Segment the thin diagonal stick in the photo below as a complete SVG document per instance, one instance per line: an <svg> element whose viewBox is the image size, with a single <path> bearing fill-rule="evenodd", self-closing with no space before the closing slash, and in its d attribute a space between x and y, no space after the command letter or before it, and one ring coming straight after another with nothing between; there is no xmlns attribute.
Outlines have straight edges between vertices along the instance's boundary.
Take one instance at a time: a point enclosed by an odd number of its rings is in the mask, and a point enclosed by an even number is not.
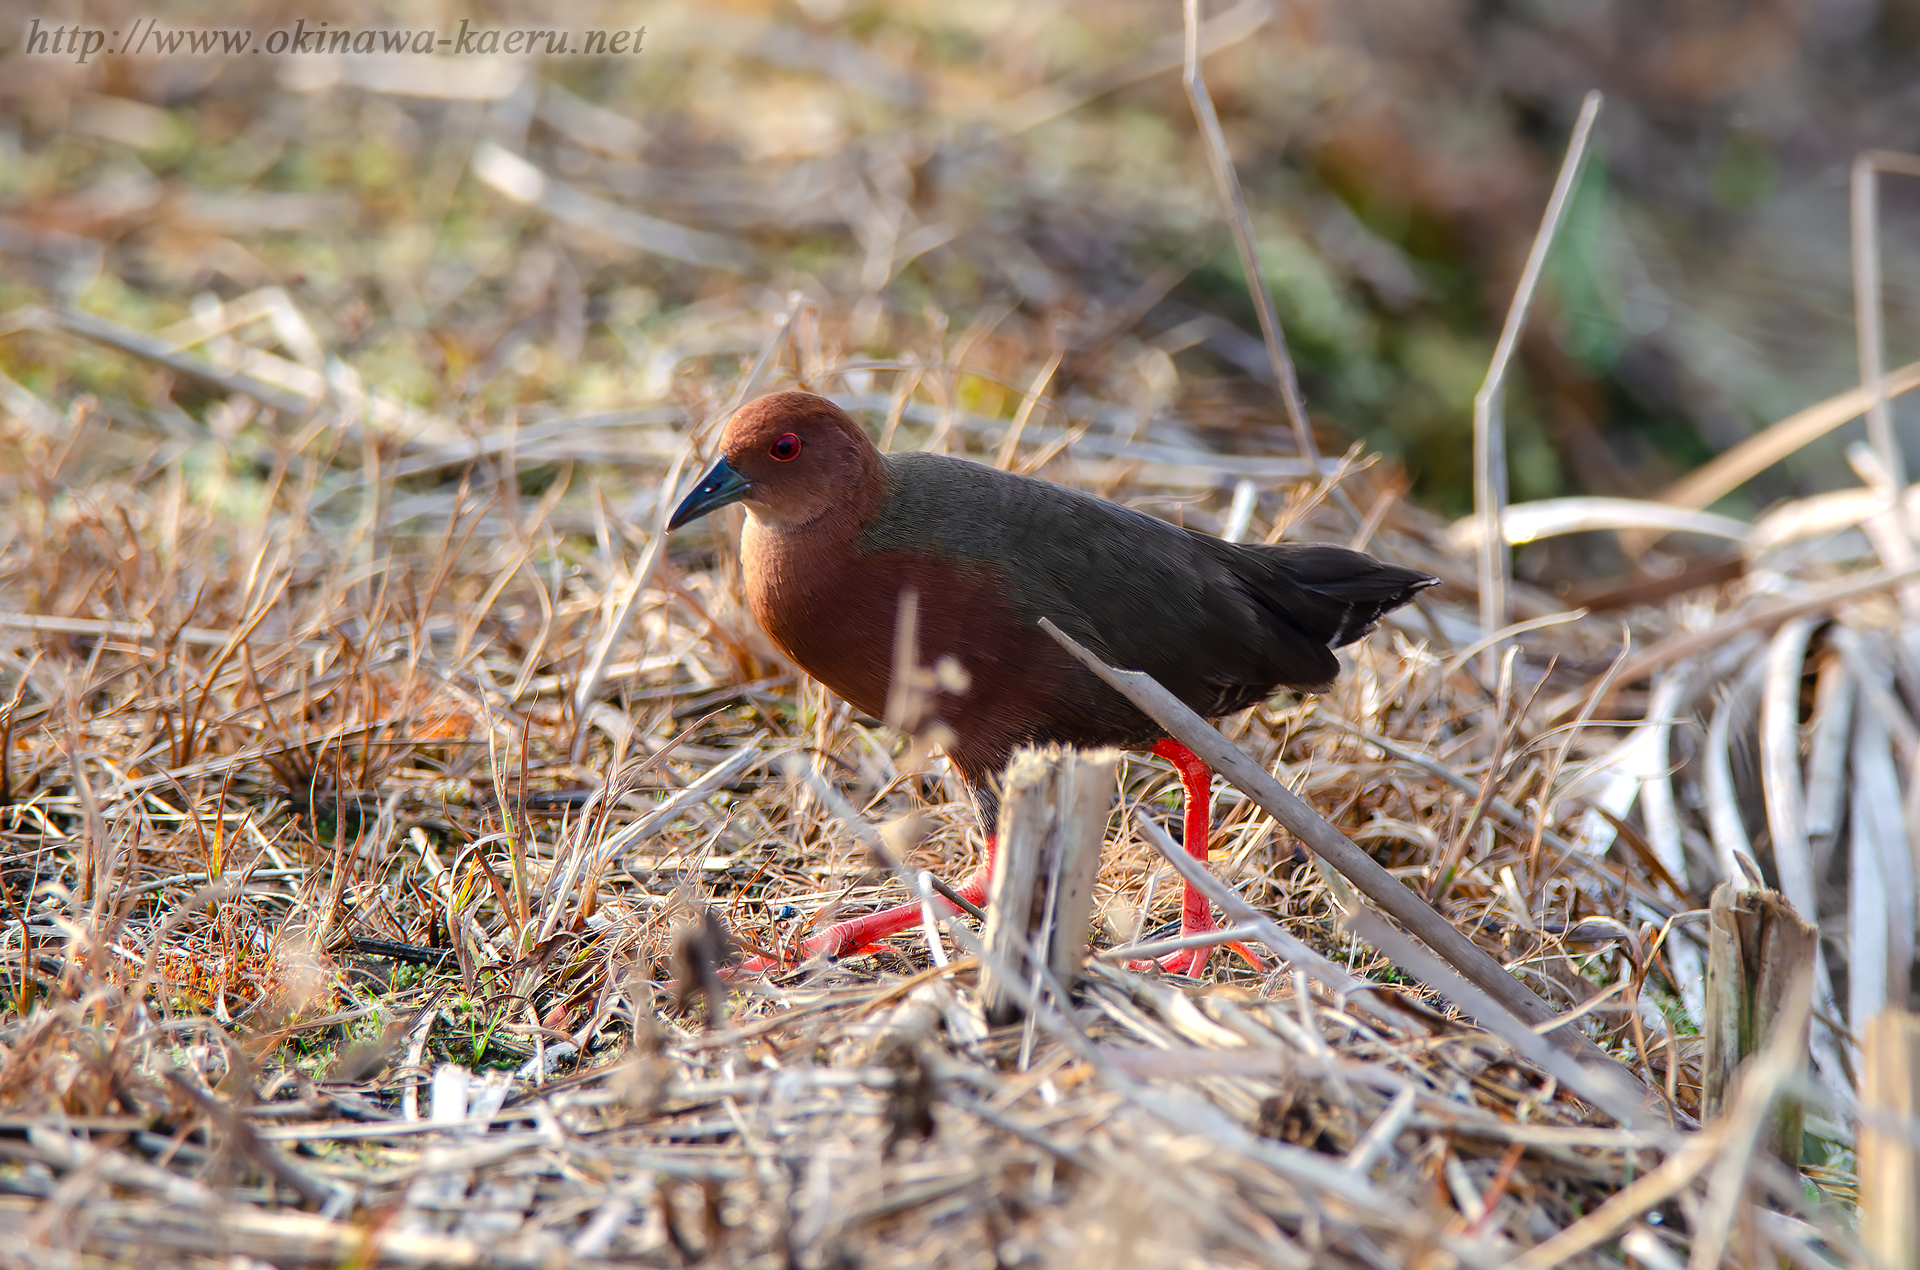
<svg viewBox="0 0 1920 1270"><path fill-rule="evenodd" d="M1476 513L1480 530L1478 577L1482 629L1490 634L1508 623L1509 558L1502 523L1508 495L1503 410L1508 369L1547 256L1565 216L1586 152L1588 139L1603 100L1598 90L1588 93L1570 139L1556 183L1515 292L1496 349L1474 403L1474 476ZM1487 650L1487 676L1496 674L1499 654L1496 646Z"/></svg>
<svg viewBox="0 0 1920 1270"><path fill-rule="evenodd" d="M1502 1007L1529 1025L1550 1021L1555 1012L1486 951L1480 948L1285 785L1145 672L1117 670L1042 617L1040 627L1074 657L1265 810L1299 842L1340 873ZM1577 1029L1557 1029L1550 1039L1584 1061L1626 1070ZM1222 904L1236 921L1248 915L1224 898L1232 894L1200 869L1173 861L1187 881Z"/></svg>
<svg viewBox="0 0 1920 1270"><path fill-rule="evenodd" d="M667 524L678 502L673 496L684 465L700 442L705 427L695 427L676 456L661 489L653 535L630 576L623 596L609 608L608 619L575 691L575 727L570 758L577 764L584 757L590 738L589 713L605 681L614 648L626 632L665 547ZM805 305L796 292L779 328L767 339L748 374L738 383L725 411L707 422L725 421L741 406L765 372L777 350L784 345Z"/></svg>
<svg viewBox="0 0 1920 1270"><path fill-rule="evenodd" d="M1218 117L1201 70L1198 0L1184 0L1185 44L1183 84L1205 143L1206 155L1225 208L1280 395L1295 437L1299 454L1318 474L1319 458L1296 373L1255 249L1250 218ZM1356 527L1362 518L1343 489L1334 487L1334 499Z"/></svg>

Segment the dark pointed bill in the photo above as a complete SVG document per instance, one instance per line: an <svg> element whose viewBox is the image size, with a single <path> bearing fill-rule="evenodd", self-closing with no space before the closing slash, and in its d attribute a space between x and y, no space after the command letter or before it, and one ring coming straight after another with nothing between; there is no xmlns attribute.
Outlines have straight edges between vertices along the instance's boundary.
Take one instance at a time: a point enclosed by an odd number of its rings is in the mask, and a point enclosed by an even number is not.
<svg viewBox="0 0 1920 1270"><path fill-rule="evenodd" d="M750 483L733 470L723 458L708 472L678 507L668 525L670 531L728 504L744 499L752 489Z"/></svg>

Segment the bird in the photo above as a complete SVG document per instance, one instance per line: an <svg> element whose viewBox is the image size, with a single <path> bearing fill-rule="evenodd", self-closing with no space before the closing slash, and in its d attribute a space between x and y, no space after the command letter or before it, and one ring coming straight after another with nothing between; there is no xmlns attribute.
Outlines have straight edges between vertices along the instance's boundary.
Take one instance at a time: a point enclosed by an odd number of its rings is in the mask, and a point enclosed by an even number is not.
<svg viewBox="0 0 1920 1270"><path fill-rule="evenodd" d="M997 779L1017 747L1036 745L1147 750L1171 761L1183 781L1185 848L1205 864L1211 827L1211 769L1068 653L1038 625L1044 617L1115 667L1146 672L1205 718L1223 717L1270 698L1279 688L1324 691L1340 671L1334 650L1364 637L1384 615L1439 580L1351 549L1316 543L1236 544L1058 484L927 451L882 453L854 420L827 397L786 390L757 398L734 412L722 432L719 459L673 511L670 532L729 504L743 503L742 570L747 607L775 644L811 676L869 717L888 718L903 601L914 606L913 665L942 668L924 687L920 714L973 794L988 834L986 862L957 890L970 904L984 905L997 836ZM918 903L835 922L803 942L805 954L838 957L867 950L921 920ZM1181 903L1183 935L1217 929L1207 897L1189 884ZM1158 963L1170 973L1199 974L1211 948L1177 950Z"/></svg>

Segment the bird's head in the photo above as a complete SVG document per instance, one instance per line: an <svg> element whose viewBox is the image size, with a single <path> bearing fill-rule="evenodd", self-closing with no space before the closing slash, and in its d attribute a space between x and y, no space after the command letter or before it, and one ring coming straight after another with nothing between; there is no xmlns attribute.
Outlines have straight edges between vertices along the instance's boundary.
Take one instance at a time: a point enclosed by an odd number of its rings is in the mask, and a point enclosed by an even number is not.
<svg viewBox="0 0 1920 1270"><path fill-rule="evenodd" d="M755 517L777 528L796 528L832 513L852 511L862 505L875 485L879 456L872 443L851 418L827 398L791 390L764 396L742 407L728 423L722 437L722 457L679 506L668 525L673 529L730 503L744 501Z"/></svg>

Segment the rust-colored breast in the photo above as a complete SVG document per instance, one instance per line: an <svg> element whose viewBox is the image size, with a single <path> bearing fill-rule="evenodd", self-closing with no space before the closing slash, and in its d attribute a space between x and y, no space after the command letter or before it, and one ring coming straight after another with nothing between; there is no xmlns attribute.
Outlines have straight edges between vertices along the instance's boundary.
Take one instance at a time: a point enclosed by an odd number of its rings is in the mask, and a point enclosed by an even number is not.
<svg viewBox="0 0 1920 1270"><path fill-rule="evenodd" d="M977 786L995 777L1014 748L1023 742L1070 738L1053 736L1060 688L1079 670L1045 634L1019 616L1006 601L1004 583L987 567L961 569L945 557L889 552L862 554L851 547L772 532L750 522L744 548L748 604L766 631L800 666L864 713L884 718L901 596L910 589L917 595L917 665L933 666L944 656L956 659L970 682L965 693L936 692L932 715L955 735L948 751L964 777Z"/></svg>

